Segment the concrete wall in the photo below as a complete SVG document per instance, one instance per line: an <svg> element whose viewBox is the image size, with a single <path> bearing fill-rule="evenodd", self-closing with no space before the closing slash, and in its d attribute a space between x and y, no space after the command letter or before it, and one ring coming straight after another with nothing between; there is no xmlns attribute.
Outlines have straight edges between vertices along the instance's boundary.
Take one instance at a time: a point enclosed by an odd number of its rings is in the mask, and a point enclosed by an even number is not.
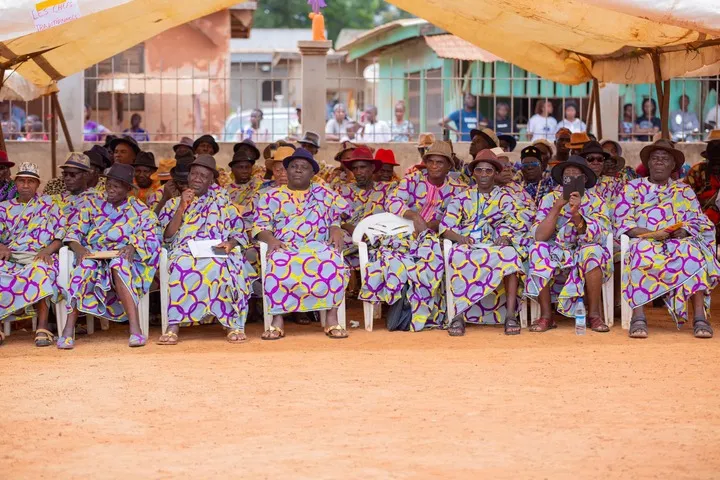
<svg viewBox="0 0 720 480"><path fill-rule="evenodd" d="M46 142L22 142L8 141L7 145L9 158L18 165L23 162L32 162L39 165L43 182L51 179L50 168L51 163L50 154L50 144ZM394 144L374 144L373 148L389 148L394 151L398 162L402 165L396 168L397 174L402 174L410 167L419 162L419 156L415 144ZM143 149L154 152L157 161L163 158L169 158L173 156L172 148L173 142L151 142L142 144ZM634 166L640 163L639 158L640 149L647 143L637 142L623 142L623 153L629 165ZM678 146L684 152L688 163L694 164L702 160L700 154L705 148L705 143L685 143ZM333 142L327 144L320 151L318 158L330 165L337 165L333 158L335 154L339 149L339 144ZM221 143L221 148L216 158L219 166L227 167L232 155L232 143ZM456 151L460 157L467 161L469 160L469 143L460 143L455 145ZM58 145L58 165L62 165L67 154L66 145ZM511 155L514 160L519 158L519 151L528 143L520 141L515 151ZM82 149L88 150L92 145L86 143ZM265 144L259 144L260 151L264 150Z"/></svg>

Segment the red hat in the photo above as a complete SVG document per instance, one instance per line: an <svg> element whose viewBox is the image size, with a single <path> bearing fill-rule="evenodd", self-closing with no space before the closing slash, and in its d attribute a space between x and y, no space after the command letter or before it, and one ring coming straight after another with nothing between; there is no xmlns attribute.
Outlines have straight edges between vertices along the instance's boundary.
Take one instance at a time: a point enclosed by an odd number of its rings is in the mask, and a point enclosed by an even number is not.
<svg viewBox="0 0 720 480"><path fill-rule="evenodd" d="M375 155L375 160L380 160L384 164L395 166L399 166L400 164L396 162L394 152L389 149L378 149Z"/></svg>
<svg viewBox="0 0 720 480"><path fill-rule="evenodd" d="M373 158L372 152L369 147L363 146L359 146L353 150L350 158L342 161L342 162L347 168L351 168L353 162L358 161L365 161L374 164L375 171L378 171L382 165L382 161L378 159Z"/></svg>
<svg viewBox="0 0 720 480"><path fill-rule="evenodd" d="M8 158L7 152L3 151L0 150L0 165L5 165L3 166L12 167L16 165L14 163L9 161Z"/></svg>

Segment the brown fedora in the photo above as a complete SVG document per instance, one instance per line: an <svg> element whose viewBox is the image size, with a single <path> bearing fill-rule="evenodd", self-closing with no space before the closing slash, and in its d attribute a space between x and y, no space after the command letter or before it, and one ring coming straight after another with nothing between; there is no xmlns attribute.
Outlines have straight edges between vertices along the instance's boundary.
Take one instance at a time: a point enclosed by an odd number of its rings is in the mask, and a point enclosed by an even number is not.
<svg viewBox="0 0 720 480"><path fill-rule="evenodd" d="M574 150L578 150L582 149L583 145L593 140L588 136L587 132L581 132L577 133L572 133L570 140L566 147Z"/></svg>
<svg viewBox="0 0 720 480"><path fill-rule="evenodd" d="M660 150L666 151L672 155L675 161L675 167L673 171L679 170L685 162L684 154L679 150L674 147L674 143L666 139L660 139L642 149L640 153L641 162L647 169L648 165L648 160L650 155L653 151Z"/></svg>
<svg viewBox="0 0 720 480"><path fill-rule="evenodd" d="M499 146L499 140L494 130L486 127L481 129L472 129L470 133L471 137L471 140L475 138L478 135L482 136L487 142L491 143L490 148L497 147Z"/></svg>
<svg viewBox="0 0 720 480"><path fill-rule="evenodd" d="M468 170L471 175L478 163L485 162L491 164L495 169L497 173L503 170L504 166L498 159L498 158L492 150L488 149L484 149L478 153L474 159L468 165Z"/></svg>
<svg viewBox="0 0 720 480"><path fill-rule="evenodd" d="M214 157L210 155L206 154L202 154L197 157L190 165L190 169L195 166L200 166L212 171L216 179L220 175L216 167L216 161Z"/></svg>
<svg viewBox="0 0 720 480"><path fill-rule="evenodd" d="M443 141L437 141L432 144L424 154L422 158L424 163L425 159L430 156L441 156L445 158L454 166L453 154L453 150L451 145L447 142Z"/></svg>

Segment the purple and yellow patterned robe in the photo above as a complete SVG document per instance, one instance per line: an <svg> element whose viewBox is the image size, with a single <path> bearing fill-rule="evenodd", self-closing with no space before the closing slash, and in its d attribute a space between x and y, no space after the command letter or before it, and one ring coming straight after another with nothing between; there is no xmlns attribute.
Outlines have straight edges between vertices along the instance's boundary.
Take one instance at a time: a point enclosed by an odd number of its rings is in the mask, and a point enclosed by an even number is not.
<svg viewBox="0 0 720 480"><path fill-rule="evenodd" d="M627 183L617 204L615 212L617 238L634 228L646 228L654 232L681 222L690 236L683 239L668 239L661 241L646 239L631 239L629 250L622 268L623 298L634 308L650 303L656 298L663 296L668 309L679 327L688 319L687 302L694 293L701 292L705 294L706 310L710 305L710 293L720 279L720 266L715 255L715 227L703 212L695 194L691 187L683 182L670 180L667 185L661 186L653 184L645 177Z"/></svg>
<svg viewBox="0 0 720 480"><path fill-rule="evenodd" d="M227 258L194 258L188 244L189 240L207 240L216 239L221 241L236 240L243 249L248 245L244 224L237 208L222 188L210 188L206 194L195 199L183 214L183 222L173 237L165 240L168 244L169 297L168 324L184 326L211 321L213 316L225 327L244 331L247 315L251 284L255 274L241 252L233 250ZM181 197L169 201L160 213L159 219L163 233L172 220Z"/></svg>
<svg viewBox="0 0 720 480"><path fill-rule="evenodd" d="M25 204L16 199L0 202L0 243L4 244L13 252L25 252L33 254L48 246L55 240L63 240L66 232L66 218L50 196L43 195L34 197ZM53 255L53 262L49 265L39 261L34 261L28 264L11 259L6 261L0 260L0 320L18 311L25 309L44 299L48 299L55 304L59 292L57 281L59 268L57 255Z"/></svg>
<svg viewBox="0 0 720 480"><path fill-rule="evenodd" d="M348 223L355 226L365 218L371 215L384 212L384 205L388 189L392 184L374 182L372 189L363 189L354 184L345 184L341 185L337 188L337 192L343 197L350 207L350 214L349 218L343 220L343 223ZM359 269L359 259L357 246L352 242L352 237L349 233L345 232L345 241L344 258L346 263L355 270Z"/></svg>
<svg viewBox="0 0 720 480"><path fill-rule="evenodd" d="M268 231L286 245L287 249L273 252L268 257L263 288L268 303L270 315L278 315L287 313L326 310L339 307L343 300L348 280L348 272L341 255L330 243L330 227L340 228L342 214L349 214L347 202L334 191L322 184L312 183L307 191L294 191L285 186L271 189L258 197L252 232L254 239L260 232Z"/></svg>
<svg viewBox="0 0 720 480"><path fill-rule="evenodd" d="M429 229L423 232L417 232L413 235L382 237L370 248L366 279L362 287L359 298L364 301L385 302L392 305L402 298L402 291L407 283L407 297L412 310L411 331L420 331L427 327L442 327L445 322L442 291L442 283L444 272L442 250L437 234ZM403 178L398 184L396 189L387 197L385 210L401 217L410 209L419 212L425 211L425 221L440 221L443 217L450 201L454 196L467 187L458 181L448 178L442 186L438 188L431 208L424 208L429 200L427 178L424 172L416 171Z"/></svg>
<svg viewBox="0 0 720 480"><path fill-rule="evenodd" d="M87 205L88 200L102 196L95 188L91 189L88 189L77 195L72 194L68 191L65 191L60 194L52 196L53 200L60 208L63 214L66 218L66 225L71 226L76 222L76 218L83 206Z"/></svg>
<svg viewBox="0 0 720 480"><path fill-rule="evenodd" d="M440 234L451 231L474 239L475 243L471 245L454 244L450 253L451 283L450 287L456 302L456 315L466 314L466 321L473 323L499 324L504 322L506 315L506 298L503 280L507 275L523 273L523 266L521 257L514 245L526 226L517 215L515 201L512 196L496 186L490 193L481 193L475 188L468 189L458 194L450 203L440 225ZM495 243L503 237L510 242L510 246L499 246ZM516 305L520 306L519 298Z"/></svg>
<svg viewBox="0 0 720 480"><path fill-rule="evenodd" d="M588 189L582 199L579 212L587 225L585 234L579 234L570 219L570 204L563 205L557 220L555 234L547 241L535 241L530 252L530 269L525 291L528 296L536 298L545 286L550 285L552 301L557 301L557 312L569 317L574 317L575 308L585 293L585 275L595 268L601 268L604 282L612 275L611 256L606 247L607 237L611 232L611 226L606 205L593 189ZM536 220L530 233L533 239L537 228L547 216L555 202L563 193L559 188L544 197L537 212Z"/></svg>
<svg viewBox="0 0 720 480"><path fill-rule="evenodd" d="M119 278L132 295L136 305L141 297L148 293L159 264L161 242L157 235L157 219L145 204L135 197L129 197L127 201L117 207L106 201L103 197L98 196L93 198L88 198L75 217L73 223L69 225L65 242L76 241L91 252L118 250L126 246L134 246L135 254L130 262L120 256L110 260L86 259L72 269L67 295L70 300L67 307L69 313L74 306L81 312L119 322L128 321L127 314L114 288L113 271L117 273Z"/></svg>

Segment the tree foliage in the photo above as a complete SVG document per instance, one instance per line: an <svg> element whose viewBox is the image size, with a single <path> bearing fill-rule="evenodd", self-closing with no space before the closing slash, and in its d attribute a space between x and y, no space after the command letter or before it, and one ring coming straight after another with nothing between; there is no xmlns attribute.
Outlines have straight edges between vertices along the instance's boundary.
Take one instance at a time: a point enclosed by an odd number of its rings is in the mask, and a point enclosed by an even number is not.
<svg viewBox="0 0 720 480"><path fill-rule="evenodd" d="M334 42L342 28L363 29L370 29L377 25L399 18L410 17L407 13L400 10L382 0L326 0L327 6L323 11L328 38ZM254 19L254 26L258 28L311 28L311 22L308 16L311 10L306 0L259 0Z"/></svg>

